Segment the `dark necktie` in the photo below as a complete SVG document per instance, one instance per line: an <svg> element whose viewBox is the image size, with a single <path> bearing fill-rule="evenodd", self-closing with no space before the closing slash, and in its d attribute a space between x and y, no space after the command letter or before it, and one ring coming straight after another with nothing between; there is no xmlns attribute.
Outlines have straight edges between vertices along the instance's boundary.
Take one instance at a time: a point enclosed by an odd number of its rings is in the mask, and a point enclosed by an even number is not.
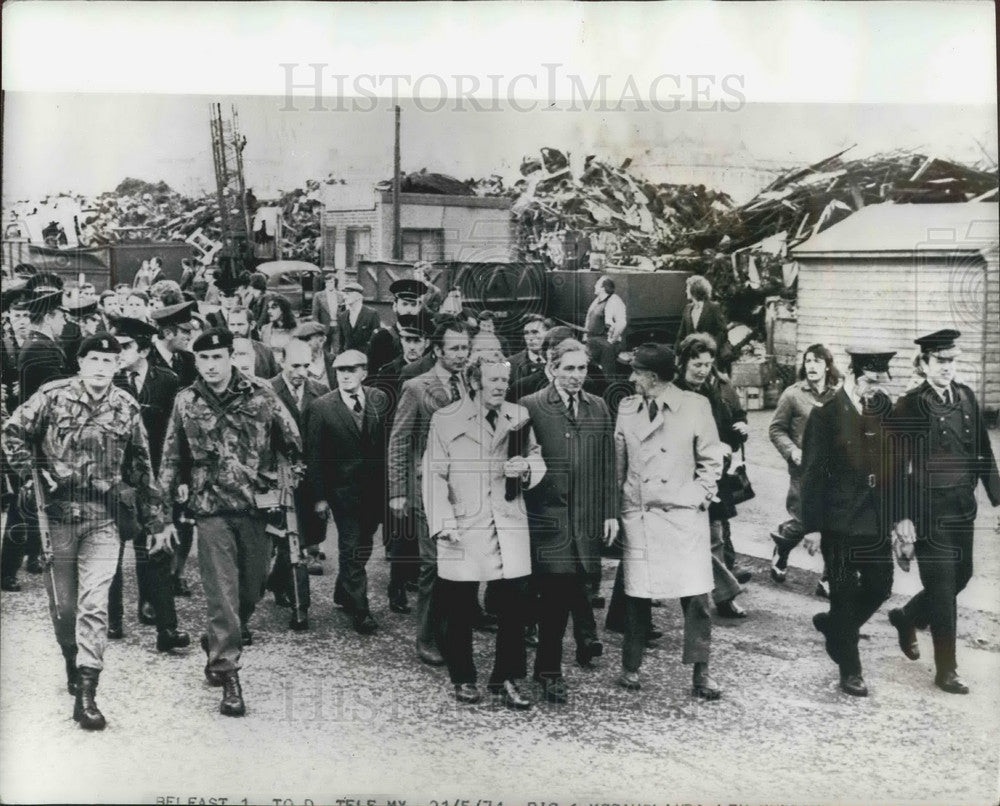
<svg viewBox="0 0 1000 806"><path fill-rule="evenodd" d="M576 399L575 395L570 395L568 398L567 410L569 418L572 422L576 423L576 407L575 403Z"/></svg>
<svg viewBox="0 0 1000 806"><path fill-rule="evenodd" d="M175 373L179 374L181 370L181 357L179 353L176 352L172 354L171 361L171 368Z"/></svg>
<svg viewBox="0 0 1000 806"><path fill-rule="evenodd" d="M358 394L355 393L350 395L354 402L353 407L352 406L354 412L359 414L362 413L362 406Z"/></svg>
<svg viewBox="0 0 1000 806"><path fill-rule="evenodd" d="M138 372L131 371L127 373L128 385L128 390L134 397L138 398L139 392L137 384L137 380Z"/></svg>
<svg viewBox="0 0 1000 806"><path fill-rule="evenodd" d="M655 400L650 400L648 407L648 413L649 421L651 422L655 419L657 414L658 408L657 404Z"/></svg>
<svg viewBox="0 0 1000 806"><path fill-rule="evenodd" d="M946 405L951 405L952 401L951 390L949 386L944 392L944 401Z"/></svg>
<svg viewBox="0 0 1000 806"><path fill-rule="evenodd" d="M461 398L461 392L458 380L457 374L453 373L450 377L449 382L452 402L457 401Z"/></svg>
<svg viewBox="0 0 1000 806"><path fill-rule="evenodd" d="M498 414L496 410L491 409L487 411L485 416L487 421L492 429L495 431Z"/></svg>

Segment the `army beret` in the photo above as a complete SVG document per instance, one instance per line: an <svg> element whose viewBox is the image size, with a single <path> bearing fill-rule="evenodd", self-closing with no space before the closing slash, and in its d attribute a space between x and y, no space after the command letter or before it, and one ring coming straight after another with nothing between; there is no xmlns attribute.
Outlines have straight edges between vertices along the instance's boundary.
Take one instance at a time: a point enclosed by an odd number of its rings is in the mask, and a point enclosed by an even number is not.
<svg viewBox="0 0 1000 806"><path fill-rule="evenodd" d="M89 353L94 351L115 354L121 354L121 347L116 338L107 333L97 333L82 340L77 354L77 358L83 358Z"/></svg>
<svg viewBox="0 0 1000 806"><path fill-rule="evenodd" d="M317 335L326 335L327 329L325 326L315 321L308 321L300 324L293 330L292 337L301 340L305 340Z"/></svg>
<svg viewBox="0 0 1000 806"><path fill-rule="evenodd" d="M334 369L344 369L360 367L367 367L368 361L367 357L363 352L356 350L346 350L338 355L333 362Z"/></svg>
<svg viewBox="0 0 1000 806"><path fill-rule="evenodd" d="M230 349L233 345L233 335L228 329L220 328L214 328L206 331L197 338L192 345L192 351L196 352L220 349Z"/></svg>
<svg viewBox="0 0 1000 806"><path fill-rule="evenodd" d="M192 317L192 313L198 303L189 301L160 308L152 311L150 315L156 325L161 328L187 323Z"/></svg>
<svg viewBox="0 0 1000 806"><path fill-rule="evenodd" d="M427 284L417 279L401 279L394 282L390 285L389 290L396 298L415 301L420 299L428 290Z"/></svg>
<svg viewBox="0 0 1000 806"><path fill-rule="evenodd" d="M111 326L112 330L115 335L133 339L144 336L151 337L157 333L157 328L153 325L141 320L129 317L116 317L111 320Z"/></svg>
<svg viewBox="0 0 1000 806"><path fill-rule="evenodd" d="M914 343L920 347L922 352L932 352L943 357L955 357L960 351L955 342L961 335L960 331L953 329L942 329L915 339Z"/></svg>

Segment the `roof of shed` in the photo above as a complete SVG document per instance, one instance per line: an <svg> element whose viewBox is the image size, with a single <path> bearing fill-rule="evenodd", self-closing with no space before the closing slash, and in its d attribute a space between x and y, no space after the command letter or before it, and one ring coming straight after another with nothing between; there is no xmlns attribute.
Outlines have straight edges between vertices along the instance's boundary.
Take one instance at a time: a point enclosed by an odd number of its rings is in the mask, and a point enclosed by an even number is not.
<svg viewBox="0 0 1000 806"><path fill-rule="evenodd" d="M971 252L981 253L996 247L1000 239L1000 207L994 202L966 202L968 203L906 204L883 203L866 207L795 247L791 254L793 258L853 253Z"/></svg>

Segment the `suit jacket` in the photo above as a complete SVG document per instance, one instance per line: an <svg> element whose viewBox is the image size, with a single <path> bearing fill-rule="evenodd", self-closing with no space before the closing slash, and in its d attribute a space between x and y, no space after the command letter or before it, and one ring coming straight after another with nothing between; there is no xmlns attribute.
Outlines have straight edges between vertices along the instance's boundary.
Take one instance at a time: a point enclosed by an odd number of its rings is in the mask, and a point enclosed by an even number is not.
<svg viewBox="0 0 1000 806"><path fill-rule="evenodd" d="M431 370L436 364L436 358L432 350L418 360L402 368L400 372L400 377L402 382L419 376Z"/></svg>
<svg viewBox="0 0 1000 806"><path fill-rule="evenodd" d="M326 523L316 515L313 506L317 500L313 494L311 486L307 479L296 489L294 498L299 522L300 536L300 544L305 547L317 545L325 540ZM300 433L305 437L304 422L305 411L312 403L328 392L324 386L310 379L306 379L301 410L297 405L295 397L280 373L279 374L268 382L279 399L294 419L299 428Z"/></svg>
<svg viewBox="0 0 1000 806"><path fill-rule="evenodd" d="M254 370L256 376L263 379L271 379L280 373L280 369L274 358L272 350L261 342L256 340L251 340L255 355Z"/></svg>
<svg viewBox="0 0 1000 806"><path fill-rule="evenodd" d="M31 330L18 357L18 372L20 380L20 403L24 403L44 384L50 381L66 377L70 374L65 354L61 346L48 335L36 330Z"/></svg>
<svg viewBox="0 0 1000 806"><path fill-rule="evenodd" d="M134 395L141 407L141 415L149 440L150 456L154 472L158 473L166 431L173 408L174 400L179 387L178 376L169 369L149 364L144 384L139 391L131 387L124 372L117 373L114 379L115 385Z"/></svg>
<svg viewBox="0 0 1000 806"><path fill-rule="evenodd" d="M435 371L428 371L403 383L400 399L397 407L388 445L388 482L390 499L405 496L409 507L422 509L421 496L422 459L426 446L431 416L437 411L452 402L450 391Z"/></svg>
<svg viewBox="0 0 1000 806"><path fill-rule="evenodd" d="M179 351L174 354L174 361L173 365L167 363L155 345L149 352L148 361L151 366L156 366L170 370L176 374L181 388L191 385L198 376L193 353L186 351Z"/></svg>
<svg viewBox="0 0 1000 806"><path fill-rule="evenodd" d="M306 449L307 479L314 500L326 500L332 509L358 517L366 528L372 529L382 521L385 503L385 418L388 407L388 398L377 389L364 388L364 415L360 429L338 390L327 393L312 402L306 410L303 422Z"/></svg>
<svg viewBox="0 0 1000 806"><path fill-rule="evenodd" d="M879 541L886 538L894 520L892 509L893 460L891 456L890 423L888 416L860 414L842 387L830 401L814 409L807 422L803 445L801 493L803 526L806 533L816 532L873 538Z"/></svg>
<svg viewBox="0 0 1000 806"><path fill-rule="evenodd" d="M340 311L331 311L327 291L324 289L314 293L312 301L312 319L329 328L337 328L337 316Z"/></svg>
<svg viewBox="0 0 1000 806"><path fill-rule="evenodd" d="M369 369L373 374L380 371L386 365L402 355L402 345L397 327L393 325L392 327L378 330L372 336L368 350L368 363Z"/></svg>
<svg viewBox="0 0 1000 806"><path fill-rule="evenodd" d="M692 315L693 303L689 303L684 307L675 345L675 351L685 337L695 332L708 334L712 336L721 355L727 342L727 321L720 304L709 300L704 303L702 309L697 326L694 325Z"/></svg>
<svg viewBox="0 0 1000 806"><path fill-rule="evenodd" d="M599 573L601 565L601 549L604 521L618 516L615 478L613 424L607 405L602 399L582 391L575 420L571 420L567 408L553 383L540 391L523 398L518 402L528 410L547 470L544 480L524 495L531 526L533 571L544 573Z"/></svg>
<svg viewBox="0 0 1000 806"><path fill-rule="evenodd" d="M527 395L540 391L551 383L544 371L524 374L515 382L512 371L511 376L511 384L508 391L507 400L512 402L520 400ZM603 398L608 387L608 383L601 367L593 362L588 362L587 374L583 387L585 391L592 395Z"/></svg>
<svg viewBox="0 0 1000 806"><path fill-rule="evenodd" d="M377 311L362 304L355 326L351 327L349 312L345 311L338 315L337 322L340 335L340 352L352 349L359 350L367 354L369 344L375 332L382 326Z"/></svg>

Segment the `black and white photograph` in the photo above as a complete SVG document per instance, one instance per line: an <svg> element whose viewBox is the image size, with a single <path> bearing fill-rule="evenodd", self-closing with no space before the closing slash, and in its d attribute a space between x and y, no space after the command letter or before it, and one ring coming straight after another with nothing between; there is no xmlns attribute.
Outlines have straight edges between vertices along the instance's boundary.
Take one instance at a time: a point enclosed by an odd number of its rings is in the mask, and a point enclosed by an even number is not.
<svg viewBox="0 0 1000 806"><path fill-rule="evenodd" d="M22 2L2 7L2 296L0 620L0 803L516 806L755 804L996 804L1000 798L1000 193L995 6L990 2L554 3Z"/></svg>

